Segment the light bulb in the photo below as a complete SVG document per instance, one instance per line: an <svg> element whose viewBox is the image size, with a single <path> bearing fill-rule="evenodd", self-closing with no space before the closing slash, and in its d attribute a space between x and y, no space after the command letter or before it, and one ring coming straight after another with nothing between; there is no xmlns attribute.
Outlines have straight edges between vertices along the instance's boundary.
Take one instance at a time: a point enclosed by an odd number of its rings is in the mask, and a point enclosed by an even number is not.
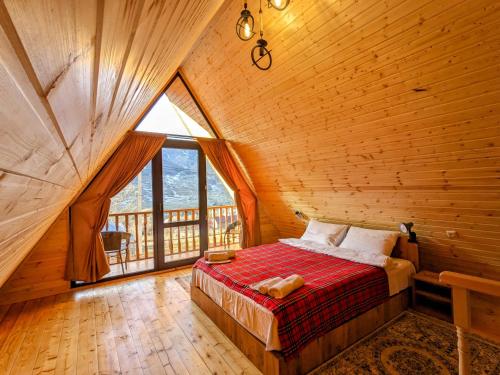
<svg viewBox="0 0 500 375"><path fill-rule="evenodd" d="M245 22L244 25L244 34L246 38L250 38L251 34L251 28L249 23L247 22Z"/></svg>
<svg viewBox="0 0 500 375"><path fill-rule="evenodd" d="M289 5L289 1L291 0L268 0L268 5L273 7L276 9L281 11L285 9Z"/></svg>

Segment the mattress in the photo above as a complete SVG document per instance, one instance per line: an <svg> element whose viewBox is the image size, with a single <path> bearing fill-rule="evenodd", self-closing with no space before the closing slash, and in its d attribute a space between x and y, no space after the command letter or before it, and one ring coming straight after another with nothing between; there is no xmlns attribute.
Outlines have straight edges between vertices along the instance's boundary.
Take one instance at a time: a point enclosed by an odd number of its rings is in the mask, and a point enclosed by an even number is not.
<svg viewBox="0 0 500 375"><path fill-rule="evenodd" d="M198 287L225 311L257 338L266 345L266 350L282 350L278 329L278 321L275 315L267 308L258 303L252 298L232 289L220 281L216 279L199 268L193 268L193 276L192 280L193 286ZM415 271L413 264L407 260L392 258L392 266L386 270L389 293L389 295L394 295L407 288L410 284L411 276Z"/></svg>

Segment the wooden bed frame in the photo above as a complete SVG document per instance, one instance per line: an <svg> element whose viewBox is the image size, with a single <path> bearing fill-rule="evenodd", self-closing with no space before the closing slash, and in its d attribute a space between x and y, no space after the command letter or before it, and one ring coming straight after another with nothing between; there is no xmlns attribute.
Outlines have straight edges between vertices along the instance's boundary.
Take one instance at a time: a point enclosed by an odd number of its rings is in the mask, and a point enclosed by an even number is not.
<svg viewBox="0 0 500 375"><path fill-rule="evenodd" d="M304 374L314 369L346 348L369 334L408 308L409 299L409 290L407 289L391 297L385 302L347 322L319 338L312 341L299 353L298 357L286 361L278 351L266 351L265 344L258 339L227 313L199 288L191 285L191 298L226 335L255 365L261 371L265 374L279 375L286 374ZM400 238L393 252L392 256L409 260L414 264L418 272L419 267L418 244L407 242L407 238Z"/></svg>

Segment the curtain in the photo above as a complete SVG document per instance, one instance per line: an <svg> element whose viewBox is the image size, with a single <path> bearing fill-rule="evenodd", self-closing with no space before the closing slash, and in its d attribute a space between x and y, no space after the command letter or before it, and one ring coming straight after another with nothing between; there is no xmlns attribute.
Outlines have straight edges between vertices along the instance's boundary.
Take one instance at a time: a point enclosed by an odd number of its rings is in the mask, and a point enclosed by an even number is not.
<svg viewBox="0 0 500 375"><path fill-rule="evenodd" d="M70 208L70 248L68 254L66 273L66 279L82 281L93 282L101 278L110 271L104 250L102 239L100 233L107 220L111 203L111 198L123 189L145 166L161 148L166 138L164 135L150 134L138 132L129 132L125 139L94 179Z"/></svg>
<svg viewBox="0 0 500 375"><path fill-rule="evenodd" d="M242 230L240 234L240 245L243 248L259 245L261 241L260 236L260 228L256 196L252 191L238 167L229 150L224 140L216 139L197 138L198 142L209 160L225 181L234 192L234 196L242 225Z"/></svg>

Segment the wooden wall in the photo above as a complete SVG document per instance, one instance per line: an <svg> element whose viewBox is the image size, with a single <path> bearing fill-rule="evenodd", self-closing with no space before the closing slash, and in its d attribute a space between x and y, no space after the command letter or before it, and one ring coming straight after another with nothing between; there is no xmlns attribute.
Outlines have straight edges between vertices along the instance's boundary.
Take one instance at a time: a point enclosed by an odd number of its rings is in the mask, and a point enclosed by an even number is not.
<svg viewBox="0 0 500 375"><path fill-rule="evenodd" d="M30 253L24 260L4 285L0 289L0 305L9 304L13 303L65 292L70 289L70 285L69 281L64 280L64 276L67 254L69 243L69 214L68 209L65 209L33 248Z"/></svg>
<svg viewBox="0 0 500 375"><path fill-rule="evenodd" d="M269 213L266 211L261 202L259 202L259 214L261 233L261 243L266 244L277 242L280 237L280 234L273 222Z"/></svg>
<svg viewBox="0 0 500 375"><path fill-rule="evenodd" d="M487 0L385 0L293 1L285 12L264 9L265 32L274 60L272 68L264 73L251 66L250 50L256 41L242 42L235 36L234 25L241 9L241 1L226 1L182 65L183 71L224 137L232 141L253 179L259 198L282 237L300 235L304 227L292 214L297 208L309 216L370 227L397 229L400 221L413 221L419 238L424 268L435 270L454 270L500 279L500 80L500 2ZM256 14L258 1L249 1L250 10ZM446 230L456 230L457 238L447 238Z"/></svg>
<svg viewBox="0 0 500 375"><path fill-rule="evenodd" d="M84 0L25 0L0 0L0 287L71 200L92 177L117 146L127 130L174 73L192 45L221 4L223 0Z"/></svg>

